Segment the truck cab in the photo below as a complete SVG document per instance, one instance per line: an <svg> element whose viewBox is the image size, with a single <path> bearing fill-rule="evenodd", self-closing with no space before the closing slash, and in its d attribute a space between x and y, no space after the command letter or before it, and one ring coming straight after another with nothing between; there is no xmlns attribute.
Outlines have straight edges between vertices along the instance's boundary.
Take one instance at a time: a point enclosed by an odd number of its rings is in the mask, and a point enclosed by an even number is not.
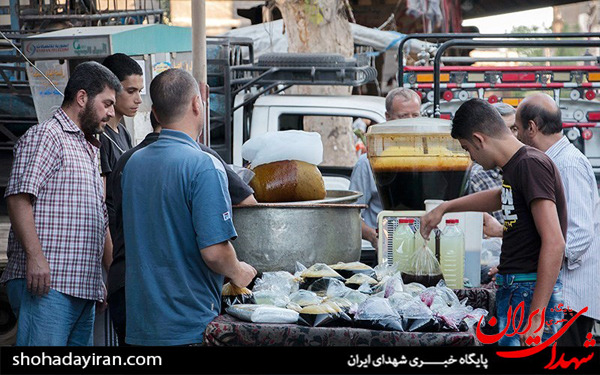
<svg viewBox="0 0 600 375"><path fill-rule="evenodd" d="M250 138L272 131L303 130L303 121L306 117L317 116L326 116L352 118L368 118L374 123L380 123L385 121L385 98L381 97L361 95L339 96L311 96L289 95L266 95L258 98L253 106L250 124ZM244 123L242 109L240 109L234 113L233 156L233 164L242 165L241 147L244 141L243 132ZM242 99L238 98L237 103Z"/></svg>

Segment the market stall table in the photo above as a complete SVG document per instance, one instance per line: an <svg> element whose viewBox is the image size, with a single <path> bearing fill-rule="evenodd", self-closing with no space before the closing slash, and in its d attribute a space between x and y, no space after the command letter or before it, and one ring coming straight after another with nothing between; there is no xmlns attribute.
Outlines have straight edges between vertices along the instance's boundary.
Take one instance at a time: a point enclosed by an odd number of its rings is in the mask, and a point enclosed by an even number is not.
<svg viewBox="0 0 600 375"><path fill-rule="evenodd" d="M404 332L375 330L347 327L308 327L295 324L273 324L244 322L226 314L219 316L208 325L205 332L204 345L209 346L477 346L481 345L475 334L475 326L466 332ZM487 309L490 313L489 317L495 313L495 293L494 289L474 288L455 291L460 300L468 297L468 304L475 308L479 307Z"/></svg>

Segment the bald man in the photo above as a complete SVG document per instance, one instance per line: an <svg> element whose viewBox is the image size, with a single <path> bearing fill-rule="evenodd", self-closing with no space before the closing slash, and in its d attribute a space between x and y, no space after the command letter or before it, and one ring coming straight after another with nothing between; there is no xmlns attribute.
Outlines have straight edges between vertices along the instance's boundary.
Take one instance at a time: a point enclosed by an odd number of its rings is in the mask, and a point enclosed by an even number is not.
<svg viewBox="0 0 600 375"><path fill-rule="evenodd" d="M594 324L600 317L600 298L597 298L600 285L598 274L600 267L600 200L594 174L590 162L577 148L573 146L563 134L561 112L555 101L548 95L540 93L529 96L519 105L516 117L517 137L524 143L545 152L557 166L562 179L567 203L568 225L565 255L560 275L562 281L565 305L574 311L566 313L565 319L569 319L587 306L587 311L580 316L561 338L559 344L567 346L582 346L586 340L586 335L591 331Z"/></svg>

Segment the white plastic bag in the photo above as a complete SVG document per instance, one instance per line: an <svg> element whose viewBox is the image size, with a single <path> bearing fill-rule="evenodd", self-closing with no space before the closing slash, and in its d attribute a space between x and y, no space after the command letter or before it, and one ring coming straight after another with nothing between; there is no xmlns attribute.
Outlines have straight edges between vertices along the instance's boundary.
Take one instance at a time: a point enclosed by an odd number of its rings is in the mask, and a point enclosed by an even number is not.
<svg viewBox="0 0 600 375"><path fill-rule="evenodd" d="M226 309L227 313L241 320L257 323L297 323L299 315L298 312L284 308L264 305L240 304L238 305L234 305Z"/></svg>
<svg viewBox="0 0 600 375"><path fill-rule="evenodd" d="M322 163L323 153L323 147L320 134L315 132L308 132L292 130L286 131L268 132L256 137L252 138L242 145L242 157L250 162L253 168L260 165L278 161L289 160L297 160L316 165Z"/></svg>

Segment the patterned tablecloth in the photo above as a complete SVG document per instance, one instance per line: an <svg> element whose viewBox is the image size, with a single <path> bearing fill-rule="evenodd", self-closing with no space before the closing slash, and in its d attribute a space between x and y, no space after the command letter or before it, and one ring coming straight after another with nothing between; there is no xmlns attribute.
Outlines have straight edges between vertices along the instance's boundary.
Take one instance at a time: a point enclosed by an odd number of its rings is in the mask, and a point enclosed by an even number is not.
<svg viewBox="0 0 600 375"><path fill-rule="evenodd" d="M475 334L474 327L466 332L440 332L442 333L384 331L345 327L308 327L295 324L262 324L244 322L228 315L220 315L209 324L205 332L204 345L211 346L477 346L481 345ZM488 309L490 316L495 314L495 292L491 289L475 288L455 291L460 300L467 298L470 306Z"/></svg>

